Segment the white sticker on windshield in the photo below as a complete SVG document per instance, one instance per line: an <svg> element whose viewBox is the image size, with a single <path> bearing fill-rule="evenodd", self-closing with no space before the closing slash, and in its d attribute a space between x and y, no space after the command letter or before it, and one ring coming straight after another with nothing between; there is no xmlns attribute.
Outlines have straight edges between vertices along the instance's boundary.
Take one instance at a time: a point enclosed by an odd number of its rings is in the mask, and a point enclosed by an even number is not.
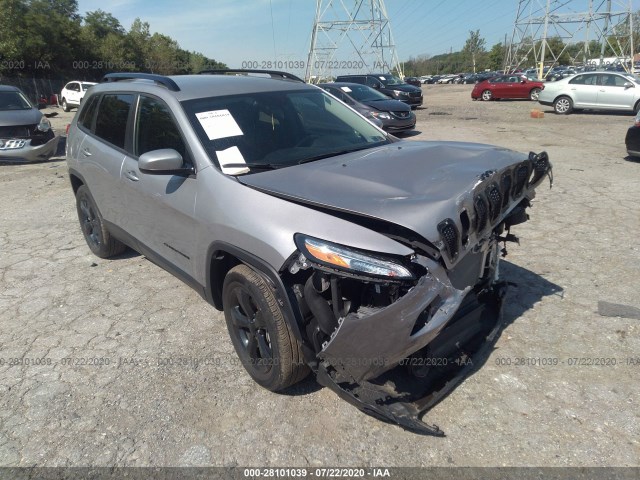
<svg viewBox="0 0 640 480"><path fill-rule="evenodd" d="M231 114L227 109L197 113L195 114L208 137L211 140L230 137L234 136L243 135L242 131Z"/></svg>
<svg viewBox="0 0 640 480"><path fill-rule="evenodd" d="M384 81L385 79L386 81L385 77L381 76L380 75L379 79Z"/></svg>
<svg viewBox="0 0 640 480"><path fill-rule="evenodd" d="M237 175L247 173L251 170L246 165L246 163L242 155L237 146L233 146L224 150L216 151L216 155L220 164L222 172L229 175Z"/></svg>
<svg viewBox="0 0 640 480"><path fill-rule="evenodd" d="M353 91L348 87L345 86L341 87L340 87L343 91L348 93Z"/></svg>

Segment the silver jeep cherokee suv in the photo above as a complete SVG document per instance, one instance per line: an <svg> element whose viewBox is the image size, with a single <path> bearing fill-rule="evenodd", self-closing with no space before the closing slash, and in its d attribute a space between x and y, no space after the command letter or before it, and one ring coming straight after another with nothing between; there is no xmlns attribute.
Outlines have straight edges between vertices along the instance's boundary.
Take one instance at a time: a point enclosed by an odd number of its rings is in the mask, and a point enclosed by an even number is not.
<svg viewBox="0 0 640 480"><path fill-rule="evenodd" d="M68 132L67 161L82 231L92 252L106 259L130 246L187 283L224 314L233 345L251 378L273 392L290 387L313 371L318 381L366 413L419 433L443 434L437 427L421 422L422 415L469 372L472 360L496 338L505 286L498 278L499 243L517 239L508 230L529 218L525 211L544 177L552 174L546 153L527 155L497 147L472 143L402 141L384 132L331 95L283 72L217 72L169 77L147 74L111 74L89 91Z"/></svg>

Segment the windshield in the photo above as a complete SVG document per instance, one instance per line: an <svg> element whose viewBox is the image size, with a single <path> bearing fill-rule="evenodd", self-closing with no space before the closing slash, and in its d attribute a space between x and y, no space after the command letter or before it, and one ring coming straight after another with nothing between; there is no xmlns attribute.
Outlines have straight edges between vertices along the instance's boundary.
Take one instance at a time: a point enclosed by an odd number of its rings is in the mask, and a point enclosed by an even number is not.
<svg viewBox="0 0 640 480"><path fill-rule="evenodd" d="M633 80L636 83L640 83L640 76L636 74L630 73L623 73L624 76L628 78Z"/></svg>
<svg viewBox="0 0 640 480"><path fill-rule="evenodd" d="M34 108L25 97L22 93L14 91L5 91L0 93L0 111L17 110L28 110Z"/></svg>
<svg viewBox="0 0 640 480"><path fill-rule="evenodd" d="M389 97L374 89L370 87L363 85L351 85L348 87L339 87L344 91L350 96L356 100L360 102L372 101L379 100L389 100Z"/></svg>
<svg viewBox="0 0 640 480"><path fill-rule="evenodd" d="M91 87L95 85L95 83L88 83L82 82L81 84L83 92L84 91L85 91Z"/></svg>
<svg viewBox="0 0 640 480"><path fill-rule="evenodd" d="M320 89L295 91L264 92L189 100L181 103L211 160L220 166L224 173L233 174L258 172L266 169L286 167L336 155L369 148L391 142L384 133L340 102Z"/></svg>
<svg viewBox="0 0 640 480"><path fill-rule="evenodd" d="M380 75L379 78L385 86L401 85L405 83L404 82L398 78L392 75Z"/></svg>

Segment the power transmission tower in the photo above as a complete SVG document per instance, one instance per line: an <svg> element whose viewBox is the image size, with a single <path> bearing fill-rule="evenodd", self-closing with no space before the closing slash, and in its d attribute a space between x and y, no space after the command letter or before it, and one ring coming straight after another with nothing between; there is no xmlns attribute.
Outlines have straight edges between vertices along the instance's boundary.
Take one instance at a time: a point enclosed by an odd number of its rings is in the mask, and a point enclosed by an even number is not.
<svg viewBox="0 0 640 480"><path fill-rule="evenodd" d="M384 0L316 0L316 11L305 75L305 80L313 82L329 78L338 74L380 72L392 72L403 78L402 68L398 59Z"/></svg>
<svg viewBox="0 0 640 480"><path fill-rule="evenodd" d="M534 62L539 78L543 78L544 66L554 66L570 45L582 41L584 44L581 52L571 59L574 64L579 63L605 67L605 52L616 60L610 63L618 62L628 69L627 61L633 62L633 26L631 0L520 0L513 32L505 61L505 69L513 69L524 65L528 62ZM590 51L590 43L594 40L601 45L599 51Z"/></svg>

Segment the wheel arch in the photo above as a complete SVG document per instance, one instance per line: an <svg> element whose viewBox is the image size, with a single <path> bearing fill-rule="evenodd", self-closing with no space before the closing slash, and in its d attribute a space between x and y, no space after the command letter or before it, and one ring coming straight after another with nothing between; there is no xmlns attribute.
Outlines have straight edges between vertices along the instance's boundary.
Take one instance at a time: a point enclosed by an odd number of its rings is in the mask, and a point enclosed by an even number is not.
<svg viewBox="0 0 640 480"><path fill-rule="evenodd" d="M574 104L574 100L569 94L565 93L561 93L561 94L556 95L553 100L553 104L555 104L556 101L561 98L564 97L568 98L572 103L573 104Z"/></svg>
<svg viewBox="0 0 640 480"><path fill-rule="evenodd" d="M633 110L633 112L636 116L639 112L640 114L640 99L638 99L634 105Z"/></svg>
<svg viewBox="0 0 640 480"><path fill-rule="evenodd" d="M294 294L291 289L286 288L278 272L268 263L251 253L225 242L214 242L209 247L207 252L206 289L206 300L219 310L223 311L222 289L225 276L235 265L245 264L258 273L275 290L276 298L293 333L302 345L305 356L311 355L315 356L307 346L306 342L301 333L300 326L302 322L302 317L297 305Z"/></svg>
<svg viewBox="0 0 640 480"><path fill-rule="evenodd" d="M81 176L74 171L70 171L69 174L69 178L74 194L75 195L80 187L80 186L85 185L85 183Z"/></svg>

